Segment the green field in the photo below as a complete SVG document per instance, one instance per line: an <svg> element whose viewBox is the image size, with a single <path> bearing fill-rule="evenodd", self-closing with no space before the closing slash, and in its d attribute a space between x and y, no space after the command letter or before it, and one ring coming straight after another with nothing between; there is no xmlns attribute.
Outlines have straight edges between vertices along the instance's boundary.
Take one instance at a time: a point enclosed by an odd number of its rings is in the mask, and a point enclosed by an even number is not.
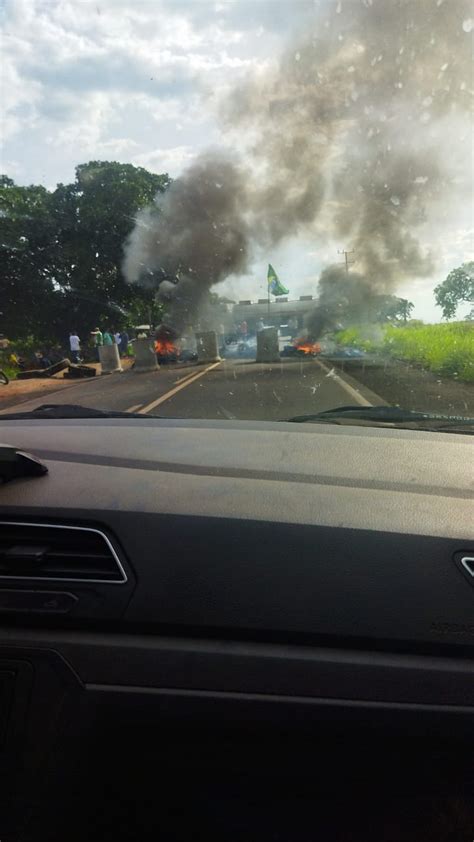
<svg viewBox="0 0 474 842"><path fill-rule="evenodd" d="M436 373L468 382L474 382L474 323L465 321L446 324L420 325L416 323L404 326L392 325L363 325L351 327L337 333L334 338L341 345L356 346L370 352L377 352L417 364Z"/></svg>

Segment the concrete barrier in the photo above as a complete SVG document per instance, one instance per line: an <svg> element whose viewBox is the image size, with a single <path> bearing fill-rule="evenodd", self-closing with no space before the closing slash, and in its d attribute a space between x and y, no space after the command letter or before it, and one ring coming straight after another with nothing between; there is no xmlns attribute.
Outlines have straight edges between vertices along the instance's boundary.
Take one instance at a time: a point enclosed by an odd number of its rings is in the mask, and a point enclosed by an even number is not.
<svg viewBox="0 0 474 842"><path fill-rule="evenodd" d="M257 347L256 362L276 362L280 360L278 336L278 332L277 328L272 327L268 327L261 330L257 333Z"/></svg>
<svg viewBox="0 0 474 842"><path fill-rule="evenodd" d="M198 361L204 363L210 363L220 361L219 349L218 348L217 335L215 331L209 331L205 332L195 333L198 358Z"/></svg>
<svg viewBox="0 0 474 842"><path fill-rule="evenodd" d="M133 347L135 358L135 363L133 369L135 373L158 370L159 366L158 364L154 347L154 338L145 338L143 339L138 339L133 342Z"/></svg>
<svg viewBox="0 0 474 842"><path fill-rule="evenodd" d="M101 366L101 374L109 374L117 372L122 372L122 368L117 345L113 344L111 345L103 345L99 346L99 359Z"/></svg>

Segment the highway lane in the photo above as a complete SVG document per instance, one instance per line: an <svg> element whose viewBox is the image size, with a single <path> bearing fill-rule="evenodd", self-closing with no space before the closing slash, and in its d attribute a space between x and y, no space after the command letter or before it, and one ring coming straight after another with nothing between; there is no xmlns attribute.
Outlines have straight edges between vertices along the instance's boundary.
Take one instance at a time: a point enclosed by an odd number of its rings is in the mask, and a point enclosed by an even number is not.
<svg viewBox="0 0 474 842"><path fill-rule="evenodd" d="M277 363L263 364L247 360L224 360L218 364L165 365L155 372L137 374L132 371L95 378L39 399L22 403L17 410L28 411L46 402L52 404L73 403L100 409L135 411L144 414L191 418L276 420L302 414L314 413L340 406L377 404L384 402L356 381L332 367L330 360L306 359L283 359ZM6 411L15 411L15 406Z"/></svg>

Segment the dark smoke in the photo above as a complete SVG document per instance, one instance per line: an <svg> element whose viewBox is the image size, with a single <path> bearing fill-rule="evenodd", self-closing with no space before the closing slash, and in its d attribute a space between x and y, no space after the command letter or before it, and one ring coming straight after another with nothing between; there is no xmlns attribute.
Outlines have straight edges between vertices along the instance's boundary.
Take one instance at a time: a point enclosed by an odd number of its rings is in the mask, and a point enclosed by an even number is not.
<svg viewBox="0 0 474 842"><path fill-rule="evenodd" d="M219 153L202 155L171 187L155 208L141 212L126 249L124 272L130 282L158 284L157 270L180 274L181 280L174 290L168 288L167 322L178 328L195 313L205 291L229 275L245 272L253 247L269 249L289 237L325 231L327 239L337 239L355 250L359 274L351 273L351 295L362 298L392 292L402 280L431 275L434 257L422 249L416 232L445 205L453 189L453 163L448 152L449 129L469 109L470 45L468 19L472 16L469 0L337 0L324 6L307 27L305 36L288 48L277 65L240 86L225 104L222 117L225 126L238 137L240 150L245 138L251 138L243 152L245 169ZM323 321L333 318L341 296L347 298L346 277L331 267L320 276L320 309L326 314Z"/></svg>
<svg viewBox="0 0 474 842"><path fill-rule="evenodd" d="M370 302L374 297L374 291L368 278L356 272L347 273L344 267L340 265L332 265L322 271L319 281L319 296L318 305L307 313L304 322L304 336L312 341L318 340L325 331L331 330L344 323L349 319L355 322L361 320L368 321Z"/></svg>
<svg viewBox="0 0 474 842"><path fill-rule="evenodd" d="M217 151L201 155L180 178L173 182L164 195L160 194L154 207L141 210L127 245L124 263L124 273L128 281L158 288L160 297L166 304L166 325L178 333L197 315L201 300L212 285L221 281L230 274L242 272L247 265L250 234L245 217L245 175L224 153ZM166 278L179 278L177 285Z"/></svg>

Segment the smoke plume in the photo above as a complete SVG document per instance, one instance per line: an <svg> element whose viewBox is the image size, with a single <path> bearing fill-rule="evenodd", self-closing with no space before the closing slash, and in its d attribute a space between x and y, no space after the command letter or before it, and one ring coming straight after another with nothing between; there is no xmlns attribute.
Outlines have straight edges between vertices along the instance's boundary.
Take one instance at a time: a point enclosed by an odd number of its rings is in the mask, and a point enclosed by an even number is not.
<svg viewBox="0 0 474 842"><path fill-rule="evenodd" d="M368 321L370 317L370 306L375 297L373 288L368 278L356 272L347 273L344 267L340 265L332 265L322 271L319 281L319 297L317 305L306 313L304 321L304 336L309 339L316 340L327 330L331 329L346 321L348 317L355 322L360 321Z"/></svg>
<svg viewBox="0 0 474 842"><path fill-rule="evenodd" d="M230 274L242 272L247 265L249 245L251 237L245 217L244 192L245 175L224 153L217 151L201 155L180 178L173 182L166 192L158 196L155 205L140 212L127 245L123 269L127 281L159 288L161 298L166 304L166 325L177 334L197 314L201 300L210 287ZM169 281L169 277L180 280L176 284Z"/></svg>
<svg viewBox="0 0 474 842"><path fill-rule="evenodd" d="M156 206L141 213L126 248L124 271L128 281L158 285L166 273L181 276L178 285L163 284L161 294L168 296L166 322L179 331L187 317L196 312L205 291L231 274L244 273L255 249L270 249L288 238L305 234L343 242L355 250L358 273L350 273L352 298L392 292L404 279L427 276L433 272L433 256L420 245L418 232L426 221L437 215L453 190L463 190L452 176L455 163L449 157L446 140L448 131L469 110L470 46L470 0L337 0L324 4L312 21L306 21L306 35L290 45L275 65L239 86L223 106L221 116L225 129L240 138L241 162L218 152L202 155L157 201ZM320 279L320 309L332 315L348 292L341 273L329 267ZM313 327L317 328L317 314L313 314Z"/></svg>

